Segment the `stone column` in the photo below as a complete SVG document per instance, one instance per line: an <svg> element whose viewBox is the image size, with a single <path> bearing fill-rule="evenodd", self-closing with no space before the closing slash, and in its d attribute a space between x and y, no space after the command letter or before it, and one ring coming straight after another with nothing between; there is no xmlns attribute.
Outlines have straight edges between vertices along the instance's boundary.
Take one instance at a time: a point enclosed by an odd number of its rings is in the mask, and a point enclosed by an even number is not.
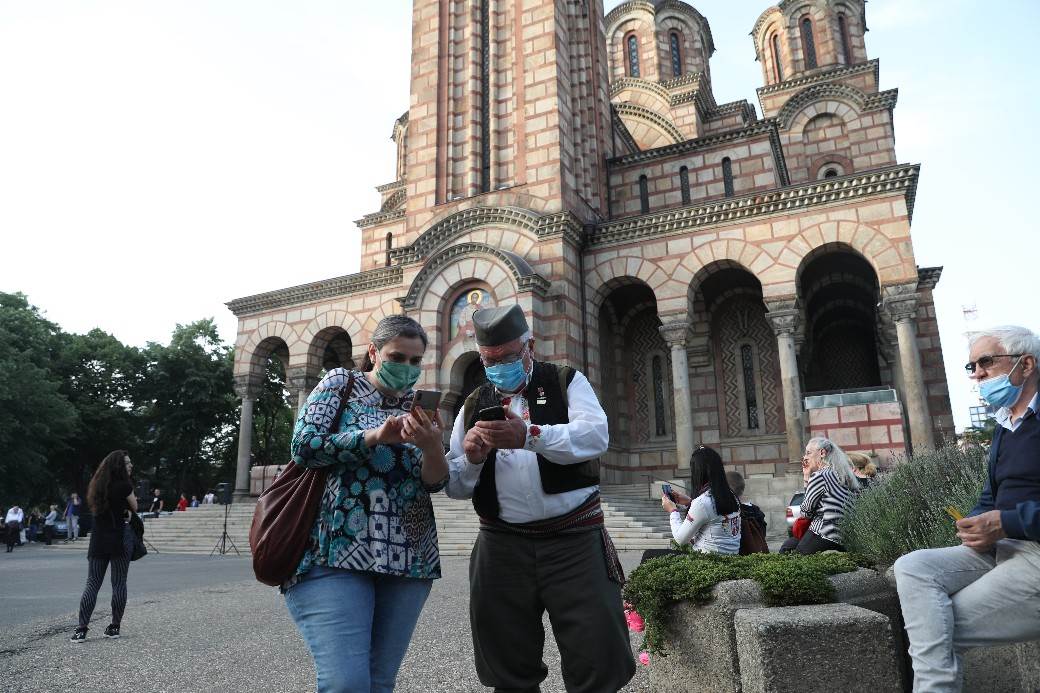
<svg viewBox="0 0 1040 693"><path fill-rule="evenodd" d="M777 344L785 419L785 429L788 451L789 471L800 470L801 460L805 443L804 438L804 428L803 405L797 356L796 338L801 322L801 313L794 300L766 304L769 309L767 317L777 339Z"/></svg>
<svg viewBox="0 0 1040 693"><path fill-rule="evenodd" d="M318 375L309 373L307 366L297 366L288 368L286 382L287 388L291 394L291 398L290 405L294 407L297 412L305 404L306 400L310 393L319 381Z"/></svg>
<svg viewBox="0 0 1040 693"><path fill-rule="evenodd" d="M674 392L674 411L677 464L677 471L689 470L691 457L694 447L694 433L692 419L692 401L689 377L689 369L686 348L689 322L669 322L661 326L659 330L669 347L671 354L672 377Z"/></svg>
<svg viewBox="0 0 1040 693"><path fill-rule="evenodd" d="M259 392L259 386L251 380L250 376L236 376L235 390L241 399L241 409L236 476L234 495L236 500L249 499L249 481L250 465L253 430L253 409L256 398Z"/></svg>
<svg viewBox="0 0 1040 693"><path fill-rule="evenodd" d="M929 411L919 349L917 342L916 317L918 302L918 296L913 285L887 288L884 306L895 323L900 363L906 400L905 404L910 426L911 452L934 449L935 445L932 421Z"/></svg>

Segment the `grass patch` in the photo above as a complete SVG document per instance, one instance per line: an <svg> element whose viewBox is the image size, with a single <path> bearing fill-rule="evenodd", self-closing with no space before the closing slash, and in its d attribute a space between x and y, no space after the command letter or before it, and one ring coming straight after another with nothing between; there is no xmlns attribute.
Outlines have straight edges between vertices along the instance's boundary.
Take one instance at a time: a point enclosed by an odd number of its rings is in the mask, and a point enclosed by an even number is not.
<svg viewBox="0 0 1040 693"><path fill-rule="evenodd" d="M866 557L879 566L889 565L902 555L918 549L959 545L954 521L944 510L951 505L965 515L977 504L987 474L988 453L976 445L965 450L949 445L934 452L918 454L880 475L875 483L859 497L847 511L840 526L846 548Z"/></svg>
<svg viewBox="0 0 1040 693"><path fill-rule="evenodd" d="M755 554L744 556L705 554L685 550L681 554L659 557L647 561L634 570L624 588L624 597L641 615L646 625L643 648L651 652L661 654L668 610L673 604L688 600L698 604L710 602L714 586L727 580L754 579L762 588L767 604L771 606L785 606L832 602L834 597L834 587L826 577L853 571L865 563L853 554L829 553L804 556L797 554Z"/></svg>

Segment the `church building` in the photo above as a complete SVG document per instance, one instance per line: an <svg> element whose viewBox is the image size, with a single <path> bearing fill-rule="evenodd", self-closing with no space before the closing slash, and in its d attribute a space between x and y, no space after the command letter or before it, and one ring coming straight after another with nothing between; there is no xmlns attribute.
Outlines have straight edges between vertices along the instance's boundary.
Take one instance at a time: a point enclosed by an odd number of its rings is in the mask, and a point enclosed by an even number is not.
<svg viewBox="0 0 1040 693"><path fill-rule="evenodd" d="M827 435L845 448L877 453L883 463L911 450L931 448L954 431L932 295L942 269L917 267L910 231L920 165L898 162L893 117L898 90L879 90L879 61L867 54L865 0L784 0L764 11L751 28L751 48L763 71L757 102L716 103L710 65L714 44L708 20L680 0L632 0L604 14L602 0L413 0L410 105L393 126L397 178L377 186L382 206L357 222L362 232L360 272L229 301L239 324L234 367L242 412L237 492L247 489L253 404L269 358L281 359L289 387L302 402L325 369L360 364L376 323L387 314L403 313L418 319L431 337L418 387L443 391L442 414L448 429L465 396L483 380L470 317L480 307L521 304L536 338L536 358L576 367L588 375L609 416L611 443L599 469L605 484L688 477L690 453L701 443L719 449L727 465L749 477L749 488L781 498L802 484L799 460L810 435Z"/></svg>

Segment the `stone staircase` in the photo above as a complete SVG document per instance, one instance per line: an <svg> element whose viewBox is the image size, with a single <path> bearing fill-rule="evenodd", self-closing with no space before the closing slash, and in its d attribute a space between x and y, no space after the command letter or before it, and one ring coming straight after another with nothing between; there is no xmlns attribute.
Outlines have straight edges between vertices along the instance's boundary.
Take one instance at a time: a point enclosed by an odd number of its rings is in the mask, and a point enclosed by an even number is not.
<svg viewBox="0 0 1040 693"><path fill-rule="evenodd" d="M646 486L603 486L603 506L606 524L618 551L668 547L670 535L666 514L662 512L659 502L646 499ZM145 538L160 553L210 554L222 535L225 506L212 505L166 514L157 519L147 518L145 522ZM479 522L469 501L451 499L441 492L432 496L441 554L445 556L469 556L479 529ZM242 554L249 554L248 534L255 502L232 504L228 510L228 534ZM67 550L86 550L89 541L81 541L70 544L56 544L51 548Z"/></svg>

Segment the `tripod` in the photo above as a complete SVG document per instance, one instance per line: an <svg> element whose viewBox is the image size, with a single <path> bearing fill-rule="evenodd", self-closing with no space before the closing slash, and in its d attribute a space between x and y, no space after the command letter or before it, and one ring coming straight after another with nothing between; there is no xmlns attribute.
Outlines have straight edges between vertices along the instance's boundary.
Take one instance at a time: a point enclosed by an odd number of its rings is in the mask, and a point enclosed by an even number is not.
<svg viewBox="0 0 1040 693"><path fill-rule="evenodd" d="M230 503L225 503L224 521L222 534L210 554L210 557L219 550L219 554L223 556L228 553L228 549L227 545L230 544L231 549L235 551L236 555L241 555L227 531L227 527Z"/></svg>

